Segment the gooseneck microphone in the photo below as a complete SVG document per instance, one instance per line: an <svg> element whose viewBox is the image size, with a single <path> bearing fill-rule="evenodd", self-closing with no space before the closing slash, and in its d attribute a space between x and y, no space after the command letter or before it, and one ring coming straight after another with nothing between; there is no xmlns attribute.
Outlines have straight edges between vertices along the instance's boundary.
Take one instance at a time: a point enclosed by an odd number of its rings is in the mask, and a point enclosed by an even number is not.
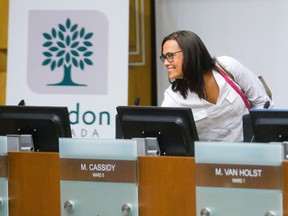
<svg viewBox="0 0 288 216"><path fill-rule="evenodd" d="M270 106L270 101L266 101L263 107L264 109L268 109Z"/></svg>
<svg viewBox="0 0 288 216"><path fill-rule="evenodd" d="M18 104L18 106L25 106L25 101L22 99Z"/></svg>
<svg viewBox="0 0 288 216"><path fill-rule="evenodd" d="M133 105L136 106L138 106L140 103L140 97L137 97L134 101Z"/></svg>

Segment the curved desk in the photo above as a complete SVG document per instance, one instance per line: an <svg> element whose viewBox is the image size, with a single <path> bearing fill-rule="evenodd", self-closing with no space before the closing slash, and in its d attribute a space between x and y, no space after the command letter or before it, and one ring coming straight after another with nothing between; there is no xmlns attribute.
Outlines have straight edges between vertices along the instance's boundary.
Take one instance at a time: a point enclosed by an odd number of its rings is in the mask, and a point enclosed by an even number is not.
<svg viewBox="0 0 288 216"><path fill-rule="evenodd" d="M195 185L195 161L193 157L150 157L147 156L138 158L139 162L139 215L144 216L157 215L174 216L195 215L196 204ZM60 178L59 153L40 153L18 152L8 152L9 174L9 216L29 216L33 215L42 216L55 216L60 215ZM284 216L288 216L288 161L283 161L283 198Z"/></svg>

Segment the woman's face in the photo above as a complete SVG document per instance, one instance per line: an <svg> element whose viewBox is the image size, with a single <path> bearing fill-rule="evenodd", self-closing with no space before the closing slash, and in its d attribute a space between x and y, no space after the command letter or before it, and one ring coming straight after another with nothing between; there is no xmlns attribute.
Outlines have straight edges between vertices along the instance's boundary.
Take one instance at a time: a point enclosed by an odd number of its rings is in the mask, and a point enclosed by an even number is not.
<svg viewBox="0 0 288 216"><path fill-rule="evenodd" d="M163 63L167 69L168 73L168 76L170 80L177 79L183 79L183 73L182 69L183 59L183 54L178 44L175 40L169 40L164 43L163 47L162 60L164 60Z"/></svg>

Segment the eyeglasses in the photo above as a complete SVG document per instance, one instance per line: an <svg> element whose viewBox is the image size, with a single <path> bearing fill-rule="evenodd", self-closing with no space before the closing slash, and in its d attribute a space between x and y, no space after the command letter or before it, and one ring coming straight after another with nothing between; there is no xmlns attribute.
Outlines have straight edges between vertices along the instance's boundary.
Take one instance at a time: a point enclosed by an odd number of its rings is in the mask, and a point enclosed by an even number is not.
<svg viewBox="0 0 288 216"><path fill-rule="evenodd" d="M160 59L164 64L165 60L165 59L170 63L171 63L175 60L174 59L175 54L182 52L183 51L178 51L174 52L169 52L164 55L163 53L160 57Z"/></svg>

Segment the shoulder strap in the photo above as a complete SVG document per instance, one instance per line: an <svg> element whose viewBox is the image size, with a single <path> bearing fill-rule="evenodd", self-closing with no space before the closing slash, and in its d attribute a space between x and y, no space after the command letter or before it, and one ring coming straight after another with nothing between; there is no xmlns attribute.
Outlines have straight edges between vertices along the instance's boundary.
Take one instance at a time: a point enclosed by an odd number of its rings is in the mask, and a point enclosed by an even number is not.
<svg viewBox="0 0 288 216"><path fill-rule="evenodd" d="M223 70L223 72L225 72L228 77L235 82L235 79L232 73L226 69L226 68L215 56L215 62L217 67ZM237 81L236 83L238 84Z"/></svg>
<svg viewBox="0 0 288 216"><path fill-rule="evenodd" d="M252 109L251 108L251 107L247 99L244 95L242 91L237 87L233 81L229 79L225 72L219 68L219 72L231 87L239 94L248 110Z"/></svg>
<svg viewBox="0 0 288 216"><path fill-rule="evenodd" d="M226 69L224 65L215 57L215 64L218 69L222 69L228 77L232 80L237 84L240 86L235 80L235 79L232 73ZM272 92L262 76L258 76L258 77L262 84L266 92L266 93L271 100L272 98Z"/></svg>
<svg viewBox="0 0 288 216"><path fill-rule="evenodd" d="M239 85L239 83L235 80L234 75L220 62L215 56L215 63L217 64L215 64L218 69L218 70L222 70L222 73L223 71L226 75L227 76L233 81L233 85L235 83L239 86L240 90L242 93L243 95L243 91L241 85Z"/></svg>

